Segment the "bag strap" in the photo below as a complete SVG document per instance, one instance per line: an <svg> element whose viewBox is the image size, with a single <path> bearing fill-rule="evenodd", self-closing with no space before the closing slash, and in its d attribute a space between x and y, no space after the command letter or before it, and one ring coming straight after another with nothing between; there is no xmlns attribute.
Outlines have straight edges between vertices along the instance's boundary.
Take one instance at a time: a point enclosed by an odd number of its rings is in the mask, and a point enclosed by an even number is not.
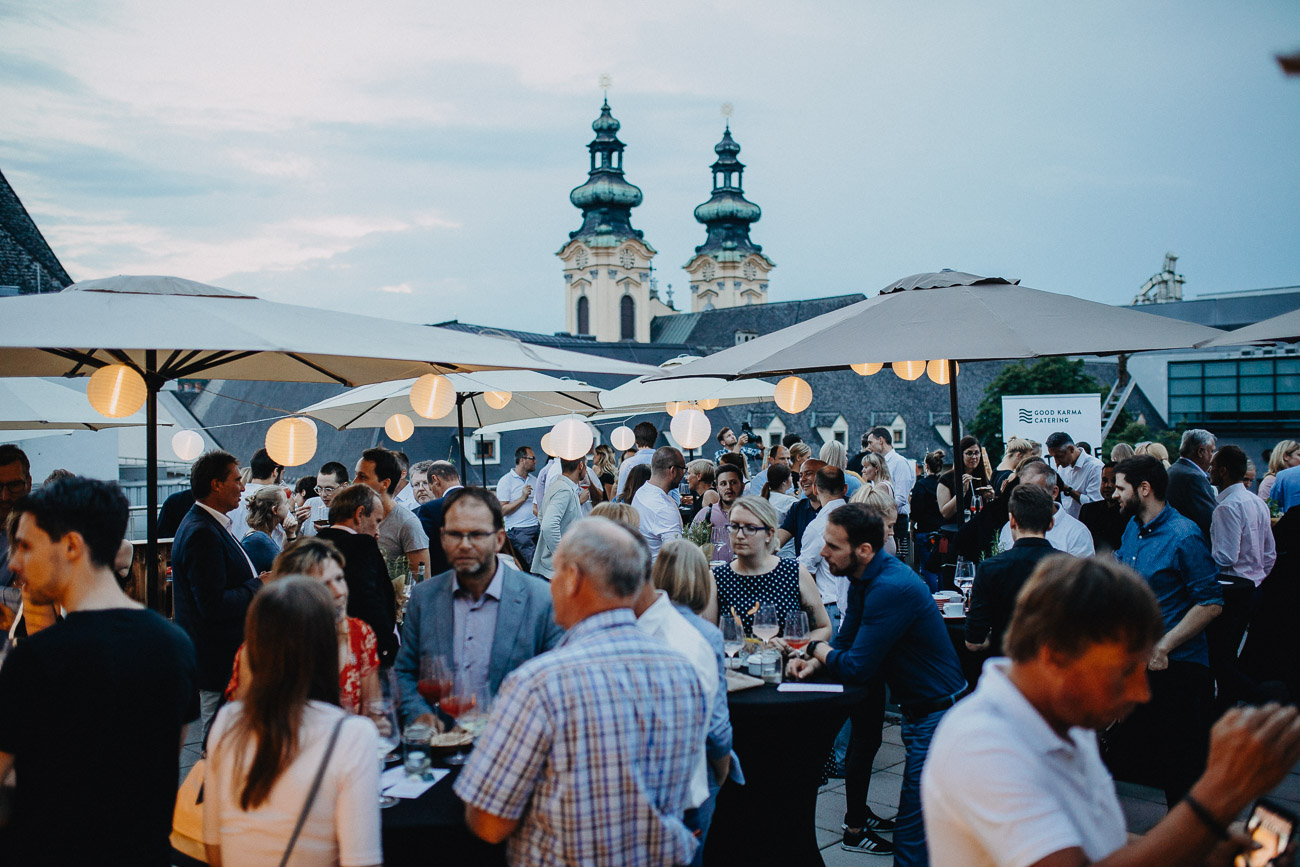
<svg viewBox="0 0 1300 867"><path fill-rule="evenodd" d="M325 770L328 764L343 725L347 718L346 714L339 719L334 728L317 772L280 863L280 867L285 867L292 852L322 782Z"/></svg>

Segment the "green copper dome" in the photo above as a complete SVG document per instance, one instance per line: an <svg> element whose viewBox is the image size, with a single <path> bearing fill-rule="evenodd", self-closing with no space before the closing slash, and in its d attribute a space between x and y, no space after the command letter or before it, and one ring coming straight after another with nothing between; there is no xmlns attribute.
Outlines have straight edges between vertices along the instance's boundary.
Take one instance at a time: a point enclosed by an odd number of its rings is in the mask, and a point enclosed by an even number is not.
<svg viewBox="0 0 1300 867"><path fill-rule="evenodd" d="M641 238L643 233L631 227L629 210L643 202L642 190L625 180L622 165L624 145L616 136L621 124L613 117L607 99L602 106L601 114L591 125L597 136L589 143L590 167L588 181L570 191L570 202L583 211L583 225L576 231L570 233L570 239L580 239L591 246L614 246L628 238Z"/></svg>
<svg viewBox="0 0 1300 867"><path fill-rule="evenodd" d="M711 167L714 181L712 198L695 208L694 215L696 220L705 225L708 233L704 244L695 248L696 254L708 254L716 257L726 253L732 258L737 253L761 253L761 247L749 239L749 226L761 218L761 208L744 197L742 185L744 166L736 157L742 148L732 138L728 124L721 141L713 148L718 158Z"/></svg>

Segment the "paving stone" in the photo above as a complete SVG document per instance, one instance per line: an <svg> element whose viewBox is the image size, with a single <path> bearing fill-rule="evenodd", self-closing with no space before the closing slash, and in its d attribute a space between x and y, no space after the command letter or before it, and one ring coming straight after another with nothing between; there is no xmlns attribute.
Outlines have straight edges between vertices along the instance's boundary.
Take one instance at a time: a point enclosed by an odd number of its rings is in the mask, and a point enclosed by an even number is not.
<svg viewBox="0 0 1300 867"><path fill-rule="evenodd" d="M888 867L893 864L893 855L881 856L857 852L845 851L837 844L822 850L821 854L826 867Z"/></svg>
<svg viewBox="0 0 1300 867"><path fill-rule="evenodd" d="M816 828L817 844L819 849L824 849L830 846L837 846L842 841L843 835L838 829L832 831L827 829L820 828Z"/></svg>
<svg viewBox="0 0 1300 867"><path fill-rule="evenodd" d="M891 743L883 743L873 761L873 770L879 770L895 768L904 762L906 756L904 748L900 745Z"/></svg>
<svg viewBox="0 0 1300 867"><path fill-rule="evenodd" d="M839 834L846 809L846 800L843 792L826 792L818 796L815 823L818 828L833 831Z"/></svg>
<svg viewBox="0 0 1300 867"><path fill-rule="evenodd" d="M901 726L895 725L885 727L882 734L884 743L902 746L901 733Z"/></svg>

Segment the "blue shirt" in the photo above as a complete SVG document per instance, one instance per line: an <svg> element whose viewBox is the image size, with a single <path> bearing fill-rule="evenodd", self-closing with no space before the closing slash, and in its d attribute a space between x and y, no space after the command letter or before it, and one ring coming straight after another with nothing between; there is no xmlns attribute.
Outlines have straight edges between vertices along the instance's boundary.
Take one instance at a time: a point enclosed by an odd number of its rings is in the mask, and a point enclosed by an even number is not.
<svg viewBox="0 0 1300 867"><path fill-rule="evenodd" d="M1167 632L1178 625L1193 605L1223 605L1223 598L1218 579L1219 570L1198 526L1167 504L1157 516L1144 525L1135 516L1126 526L1116 558L1136 571L1144 577L1157 598ZM1170 661L1188 661L1208 666L1209 660L1206 639L1202 632L1169 653Z"/></svg>
<svg viewBox="0 0 1300 867"><path fill-rule="evenodd" d="M693 774L705 744L708 707L698 676L688 660L638 628L632 610L620 608L595 614L571 628L560 646L529 661L506 677L486 729L453 789L469 805L505 819L522 821L507 843L510 864L668 867L689 863L698 844L682 822Z"/></svg>
<svg viewBox="0 0 1300 867"><path fill-rule="evenodd" d="M1285 469L1277 473L1270 494L1270 499L1277 503L1284 513L1293 506L1300 505L1300 466Z"/></svg>
<svg viewBox="0 0 1300 867"><path fill-rule="evenodd" d="M957 694L966 684L951 639L928 587L909 567L884 550L875 555L859 577L851 577L847 606L840 604L844 619L826 661L832 675L843 682L862 684L882 672L896 700L903 705L939 700Z"/></svg>

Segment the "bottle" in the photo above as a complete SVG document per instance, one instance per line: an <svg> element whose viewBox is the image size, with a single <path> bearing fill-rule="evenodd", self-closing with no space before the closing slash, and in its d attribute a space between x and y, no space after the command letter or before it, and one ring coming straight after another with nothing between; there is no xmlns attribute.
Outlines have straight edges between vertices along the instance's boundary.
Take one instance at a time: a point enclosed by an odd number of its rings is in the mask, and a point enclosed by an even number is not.
<svg viewBox="0 0 1300 867"><path fill-rule="evenodd" d="M415 583L417 584L423 582L426 576L426 564L422 562L419 564L417 574L415 578Z"/></svg>

